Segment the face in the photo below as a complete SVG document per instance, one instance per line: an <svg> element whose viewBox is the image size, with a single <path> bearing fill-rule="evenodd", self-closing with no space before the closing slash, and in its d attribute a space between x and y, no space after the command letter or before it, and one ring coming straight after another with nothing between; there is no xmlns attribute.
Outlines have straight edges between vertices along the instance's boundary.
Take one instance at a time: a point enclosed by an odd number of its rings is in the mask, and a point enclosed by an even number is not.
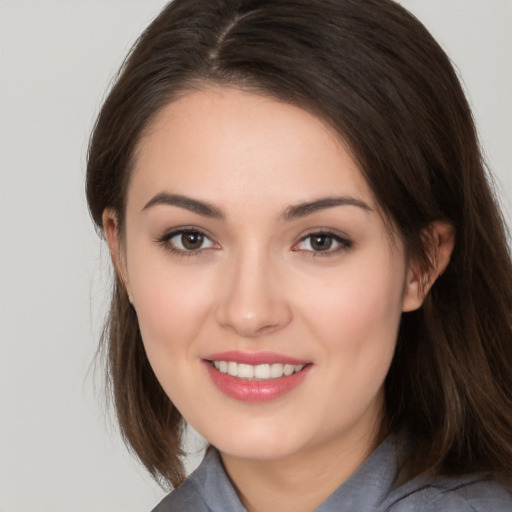
<svg viewBox="0 0 512 512"><path fill-rule="evenodd" d="M382 420L384 380L392 359L401 312L413 307L413 273L408 269L401 241L390 234L359 168L334 132L317 118L296 107L233 89L211 88L187 94L161 111L141 141L127 196L126 227L121 246L121 271L137 315L148 358L164 390L189 423L223 453L242 458L279 459L327 446L368 442Z"/></svg>

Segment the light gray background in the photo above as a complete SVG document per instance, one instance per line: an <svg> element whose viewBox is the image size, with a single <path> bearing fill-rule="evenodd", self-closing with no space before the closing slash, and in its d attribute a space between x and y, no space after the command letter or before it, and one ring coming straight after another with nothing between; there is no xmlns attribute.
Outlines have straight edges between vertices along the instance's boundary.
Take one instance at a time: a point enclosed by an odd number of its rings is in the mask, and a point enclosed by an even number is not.
<svg viewBox="0 0 512 512"><path fill-rule="evenodd" d="M84 166L88 134L107 86L134 39L163 6L166 0L0 0L0 431L0 512L148 512L164 494L125 451L112 421L106 418L101 403L101 386L95 391L91 367L108 295L109 266L106 248L102 247L89 221L83 192ZM488 160L497 177L500 195L511 220L512 169L512 0L402 0L432 31L458 66L471 101Z"/></svg>

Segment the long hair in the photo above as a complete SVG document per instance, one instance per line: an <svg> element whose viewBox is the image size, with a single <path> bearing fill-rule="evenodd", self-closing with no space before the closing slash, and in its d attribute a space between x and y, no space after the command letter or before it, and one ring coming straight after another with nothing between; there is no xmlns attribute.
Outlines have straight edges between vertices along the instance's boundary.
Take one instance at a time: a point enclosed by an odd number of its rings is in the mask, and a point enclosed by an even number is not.
<svg viewBox="0 0 512 512"><path fill-rule="evenodd" d="M93 221L102 230L102 212L107 206L116 210L122 234L127 190L138 141L157 112L184 92L210 85L232 86L305 108L332 126L350 149L386 218L398 229L409 257L428 269L430 252L424 234L430 223L441 219L455 227L456 243L449 266L434 285L420 310L403 314L395 356L385 383L387 422L393 431L404 430L415 440L415 449L405 462L410 476L426 471L439 475L482 471L508 484L512 481L512 270L504 223L489 183L470 109L451 62L423 25L402 7L389 0L173 0L136 42L101 110L90 141L87 174L87 197ZM127 441L152 475L178 485L183 480L181 443L182 417L160 387L145 354L136 316L119 279L114 284L110 318L104 337L109 377L121 430Z"/></svg>

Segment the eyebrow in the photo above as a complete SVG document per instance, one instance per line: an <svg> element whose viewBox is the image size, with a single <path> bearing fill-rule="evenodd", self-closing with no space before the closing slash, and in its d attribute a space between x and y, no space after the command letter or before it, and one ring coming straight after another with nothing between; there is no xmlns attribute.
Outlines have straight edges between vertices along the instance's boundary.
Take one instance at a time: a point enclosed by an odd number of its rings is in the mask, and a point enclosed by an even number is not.
<svg viewBox="0 0 512 512"><path fill-rule="evenodd" d="M313 201L301 203L297 205L289 206L283 214L282 218L287 221L307 216L320 211L331 208L341 206L354 206L369 212L373 211L365 202L348 196L321 198ZM143 207L142 211L146 210L157 205L168 205L182 208L198 214L205 217L209 217L217 219L224 219L225 215L221 210L209 203L178 194L159 193L155 196Z"/></svg>
<svg viewBox="0 0 512 512"><path fill-rule="evenodd" d="M362 209L368 212L374 211L366 203L358 199L346 196L340 197L336 196L334 197L328 197L309 202L302 203L297 205L291 206L286 209L283 215L284 220L292 220L298 218L304 217L325 209L341 206L354 206Z"/></svg>
<svg viewBox="0 0 512 512"><path fill-rule="evenodd" d="M165 205L176 206L198 214L205 217L220 219L224 218L224 213L216 207L208 203L177 194L160 193L155 196L143 207L143 211L157 205Z"/></svg>

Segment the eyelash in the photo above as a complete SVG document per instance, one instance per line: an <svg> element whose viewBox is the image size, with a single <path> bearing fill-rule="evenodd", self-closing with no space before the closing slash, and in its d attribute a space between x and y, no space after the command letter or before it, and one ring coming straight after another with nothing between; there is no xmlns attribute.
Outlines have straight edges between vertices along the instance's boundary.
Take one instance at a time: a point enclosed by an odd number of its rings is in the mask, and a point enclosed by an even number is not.
<svg viewBox="0 0 512 512"><path fill-rule="evenodd" d="M291 249L297 252L302 252L312 257L328 257L337 254L338 252L351 250L354 246L353 242L347 237L328 230L321 230L312 232L304 236ZM329 248L323 251L319 251L299 249L294 249L295 247L309 239L315 238L313 237L327 237L339 245L333 249Z"/></svg>
<svg viewBox="0 0 512 512"><path fill-rule="evenodd" d="M167 251L178 256L187 257L194 256L202 254L206 250L212 248L219 248L218 244L211 239L211 237L201 230L194 228L181 228L166 233L162 236L156 239L157 244L158 243ZM175 246L171 241L175 237L186 235L186 234L199 236L211 242L211 246L194 250L181 249Z"/></svg>
<svg viewBox="0 0 512 512"><path fill-rule="evenodd" d="M209 237L204 231L194 228L181 228L166 233L162 236L156 239L156 242L160 244L165 250L179 256L186 257L199 255L211 248L220 248L220 246ZM346 251L352 249L354 245L350 239L339 234L328 230L320 230L308 234L304 236L296 243L292 247L292 251L297 252L301 252L312 257L326 257L334 255L341 251ZM192 250L182 249L175 246L171 241L175 237L186 235L186 234L199 236L206 240L210 241L211 245L208 247ZM328 248L324 251L318 250L319 251L296 248L302 243L314 237L326 237L339 245L334 249Z"/></svg>

